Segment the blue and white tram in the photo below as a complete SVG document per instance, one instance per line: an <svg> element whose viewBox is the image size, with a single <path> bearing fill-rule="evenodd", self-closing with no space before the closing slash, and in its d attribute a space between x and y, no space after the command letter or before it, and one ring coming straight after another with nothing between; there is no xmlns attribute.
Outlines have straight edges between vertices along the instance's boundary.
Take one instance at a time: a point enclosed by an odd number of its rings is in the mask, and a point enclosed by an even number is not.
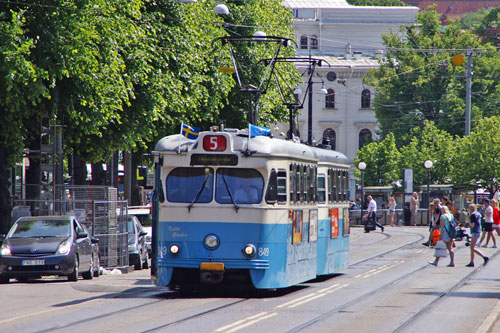
<svg viewBox="0 0 500 333"><path fill-rule="evenodd" d="M158 142L154 151L156 166L156 196L153 214L153 253L152 278L158 286L185 287L195 284L249 280L255 288L268 289L288 287L324 275L338 272L347 267L349 250L348 198L348 159L342 154L335 151L311 147L303 144L262 136L248 138L248 131L202 131L196 140L189 140L180 135L167 136Z"/></svg>

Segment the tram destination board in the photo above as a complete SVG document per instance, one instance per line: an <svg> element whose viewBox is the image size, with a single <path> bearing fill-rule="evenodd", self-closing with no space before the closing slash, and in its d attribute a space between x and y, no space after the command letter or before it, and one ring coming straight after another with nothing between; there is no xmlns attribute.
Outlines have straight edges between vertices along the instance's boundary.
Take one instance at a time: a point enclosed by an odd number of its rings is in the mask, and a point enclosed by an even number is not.
<svg viewBox="0 0 500 333"><path fill-rule="evenodd" d="M231 154L193 154L191 157L191 165L230 165L234 166L238 164L238 159L237 155Z"/></svg>

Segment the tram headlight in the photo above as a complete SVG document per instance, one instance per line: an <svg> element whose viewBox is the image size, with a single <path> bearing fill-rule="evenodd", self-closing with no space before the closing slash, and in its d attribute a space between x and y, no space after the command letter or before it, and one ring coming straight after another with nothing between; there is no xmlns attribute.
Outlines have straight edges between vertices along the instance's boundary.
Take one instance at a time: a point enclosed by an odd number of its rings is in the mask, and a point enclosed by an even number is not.
<svg viewBox="0 0 500 333"><path fill-rule="evenodd" d="M216 235L212 234L209 234L204 238L203 243L204 247L209 250L214 250L218 248L220 244L220 240L219 239Z"/></svg>
<svg viewBox="0 0 500 333"><path fill-rule="evenodd" d="M176 244L171 244L169 248L169 252L174 255L178 254L180 250L179 246Z"/></svg>
<svg viewBox="0 0 500 333"><path fill-rule="evenodd" d="M256 252L256 247L252 244L247 244L242 250L243 254L249 258L255 256Z"/></svg>

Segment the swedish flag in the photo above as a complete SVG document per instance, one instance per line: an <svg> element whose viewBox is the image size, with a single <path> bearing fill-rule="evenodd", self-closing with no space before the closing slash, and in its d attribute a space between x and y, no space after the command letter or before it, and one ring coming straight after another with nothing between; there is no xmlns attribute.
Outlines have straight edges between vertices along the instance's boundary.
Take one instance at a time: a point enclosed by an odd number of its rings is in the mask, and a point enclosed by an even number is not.
<svg viewBox="0 0 500 333"><path fill-rule="evenodd" d="M181 130L181 135L184 136L189 139L197 139L199 135L200 129L201 128L198 128L192 127L184 123L182 123Z"/></svg>

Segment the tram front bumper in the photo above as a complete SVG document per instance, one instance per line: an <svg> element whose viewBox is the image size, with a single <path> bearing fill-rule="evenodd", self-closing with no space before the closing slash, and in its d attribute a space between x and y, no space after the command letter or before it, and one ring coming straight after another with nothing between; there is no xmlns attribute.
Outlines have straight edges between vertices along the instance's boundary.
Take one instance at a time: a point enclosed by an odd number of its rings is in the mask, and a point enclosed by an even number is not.
<svg viewBox="0 0 500 333"><path fill-rule="evenodd" d="M204 262L200 264L200 280L202 283L215 284L222 282L225 269L224 263L214 262Z"/></svg>

